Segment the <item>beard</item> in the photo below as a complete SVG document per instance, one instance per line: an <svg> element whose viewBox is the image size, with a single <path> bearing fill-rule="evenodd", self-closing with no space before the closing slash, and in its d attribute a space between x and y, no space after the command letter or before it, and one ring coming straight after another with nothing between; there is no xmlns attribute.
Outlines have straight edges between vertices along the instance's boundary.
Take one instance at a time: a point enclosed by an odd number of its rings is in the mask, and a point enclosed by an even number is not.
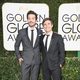
<svg viewBox="0 0 80 80"><path fill-rule="evenodd" d="M28 23L30 27L34 27L36 24L37 23L30 22Z"/></svg>

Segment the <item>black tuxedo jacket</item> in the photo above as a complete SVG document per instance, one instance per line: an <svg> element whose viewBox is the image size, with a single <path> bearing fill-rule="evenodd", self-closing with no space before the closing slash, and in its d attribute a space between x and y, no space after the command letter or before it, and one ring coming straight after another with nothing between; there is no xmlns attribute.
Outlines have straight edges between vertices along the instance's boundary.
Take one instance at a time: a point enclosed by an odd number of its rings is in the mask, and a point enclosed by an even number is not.
<svg viewBox="0 0 80 80"><path fill-rule="evenodd" d="M52 70L58 67L60 67L60 63L61 64L63 65L65 60L65 54L64 43L61 35L58 34L53 32L50 44L48 51L47 52L44 46L43 40L44 36L42 35L40 39L41 39L40 42L41 48L42 56L43 62L42 60L44 67L46 62L47 62L50 69Z"/></svg>

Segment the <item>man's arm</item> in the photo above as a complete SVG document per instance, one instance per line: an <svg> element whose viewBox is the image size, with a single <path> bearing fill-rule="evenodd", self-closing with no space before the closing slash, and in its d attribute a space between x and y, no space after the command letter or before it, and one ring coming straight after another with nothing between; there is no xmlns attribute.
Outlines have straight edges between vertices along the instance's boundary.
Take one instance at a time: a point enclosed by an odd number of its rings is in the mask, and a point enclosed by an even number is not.
<svg viewBox="0 0 80 80"><path fill-rule="evenodd" d="M21 65L21 64L23 60L23 58L22 58L20 53L19 50L20 45L21 41L21 37L20 32L19 32L16 38L15 46L15 50L16 56L18 60L20 65Z"/></svg>
<svg viewBox="0 0 80 80"><path fill-rule="evenodd" d="M63 39L61 35L59 35L59 51L60 63L60 67L62 67L65 61L65 51Z"/></svg>
<svg viewBox="0 0 80 80"><path fill-rule="evenodd" d="M20 55L19 49L21 41L21 37L20 32L19 32L16 38L15 47L15 51L17 59L21 58L21 53Z"/></svg>

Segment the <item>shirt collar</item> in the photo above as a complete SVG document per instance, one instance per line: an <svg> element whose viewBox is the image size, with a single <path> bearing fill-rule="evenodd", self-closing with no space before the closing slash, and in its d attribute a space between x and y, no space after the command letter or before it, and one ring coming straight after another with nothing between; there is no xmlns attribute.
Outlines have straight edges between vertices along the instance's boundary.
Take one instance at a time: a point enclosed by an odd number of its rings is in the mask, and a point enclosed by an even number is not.
<svg viewBox="0 0 80 80"><path fill-rule="evenodd" d="M48 32L50 33L46 33L46 35L52 35L53 31Z"/></svg>
<svg viewBox="0 0 80 80"><path fill-rule="evenodd" d="M37 28L33 27L35 28L28 27L29 30L32 31L30 30L35 30Z"/></svg>

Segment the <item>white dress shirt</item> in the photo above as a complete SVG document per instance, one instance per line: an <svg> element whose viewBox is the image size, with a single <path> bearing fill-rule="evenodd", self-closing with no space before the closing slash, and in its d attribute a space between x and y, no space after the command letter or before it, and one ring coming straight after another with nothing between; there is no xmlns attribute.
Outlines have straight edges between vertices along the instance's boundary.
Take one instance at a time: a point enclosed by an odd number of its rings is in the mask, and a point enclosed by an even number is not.
<svg viewBox="0 0 80 80"><path fill-rule="evenodd" d="M50 45L51 39L53 32L52 30L50 33L49 31L49 33L45 35L43 41L45 47L45 42L46 40L48 34L49 36L48 35L47 46L47 52L48 50Z"/></svg>
<svg viewBox="0 0 80 80"><path fill-rule="evenodd" d="M31 42L31 30L34 30L33 33L33 47L34 47L37 36L37 30L34 26L34 29L33 29L30 27L28 27L28 36Z"/></svg>

